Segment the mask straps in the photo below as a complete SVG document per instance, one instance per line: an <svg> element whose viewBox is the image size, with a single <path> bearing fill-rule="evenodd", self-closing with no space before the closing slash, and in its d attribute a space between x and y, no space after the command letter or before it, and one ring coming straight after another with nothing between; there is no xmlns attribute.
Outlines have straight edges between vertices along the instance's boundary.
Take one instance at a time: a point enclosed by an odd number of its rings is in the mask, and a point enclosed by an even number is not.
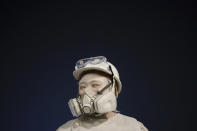
<svg viewBox="0 0 197 131"><path fill-rule="evenodd" d="M110 82L110 83L106 85L103 89L97 92L97 94L102 94L103 91L108 88L112 85L112 82Z"/></svg>
<svg viewBox="0 0 197 131"><path fill-rule="evenodd" d="M106 85L103 89L97 92L97 94L103 94L101 93L112 85L114 88L114 74L110 65L109 64L109 68L112 74L111 77L112 75L111 82L110 83Z"/></svg>

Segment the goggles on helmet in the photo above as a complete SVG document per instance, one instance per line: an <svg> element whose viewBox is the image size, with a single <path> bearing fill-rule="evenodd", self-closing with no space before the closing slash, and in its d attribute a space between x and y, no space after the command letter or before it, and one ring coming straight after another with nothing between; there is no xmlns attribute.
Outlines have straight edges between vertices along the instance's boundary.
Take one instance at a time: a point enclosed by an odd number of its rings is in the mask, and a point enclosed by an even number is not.
<svg viewBox="0 0 197 131"><path fill-rule="evenodd" d="M98 57L93 57L81 59L76 62L76 68L79 69L84 67L88 64L95 64L93 65L99 64L105 62L107 63L107 58L103 56L96 56ZM109 66L109 70L110 70L112 74L111 76L112 76L111 81L106 87L105 85L105 89L104 87L100 92L99 90L98 94L102 94L102 93L104 90L112 85L113 85L114 81L114 75L110 65Z"/></svg>
<svg viewBox="0 0 197 131"><path fill-rule="evenodd" d="M78 60L76 63L76 65L77 69L85 67L87 64L91 63L92 64L96 64L94 65L99 64L103 62L106 62L107 60L107 58L103 56L98 56L96 57L92 57Z"/></svg>

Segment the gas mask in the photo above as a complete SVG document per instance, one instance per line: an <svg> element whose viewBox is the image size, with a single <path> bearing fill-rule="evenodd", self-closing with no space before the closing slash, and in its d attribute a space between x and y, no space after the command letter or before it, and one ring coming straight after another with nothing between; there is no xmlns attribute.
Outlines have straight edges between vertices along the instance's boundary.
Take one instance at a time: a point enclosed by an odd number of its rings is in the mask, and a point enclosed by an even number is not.
<svg viewBox="0 0 197 131"><path fill-rule="evenodd" d="M77 117L83 115L91 115L95 113L97 114L101 114L113 111L115 111L117 106L117 102L115 94L113 88L114 90L114 82L110 82L110 83L103 88L103 89L98 92L91 91L89 88L85 89L84 94L76 98L72 99L69 100L68 104L73 116ZM108 93L103 93L103 91L111 86L111 88Z"/></svg>

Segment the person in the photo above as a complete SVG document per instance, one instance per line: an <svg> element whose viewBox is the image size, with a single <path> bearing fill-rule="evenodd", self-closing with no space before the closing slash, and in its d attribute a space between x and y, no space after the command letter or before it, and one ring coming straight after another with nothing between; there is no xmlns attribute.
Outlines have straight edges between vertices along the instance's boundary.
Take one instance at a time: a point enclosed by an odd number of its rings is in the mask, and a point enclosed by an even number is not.
<svg viewBox="0 0 197 131"><path fill-rule="evenodd" d="M78 82L79 87L78 92L78 96L75 98L69 100L68 104L70 109L73 116L78 117L65 123L58 128L57 131L104 131L102 130L111 131L148 131L148 129L140 122L135 119L135 118L124 115L117 111L117 98L119 93L121 92L122 86L118 72L114 65L107 61L107 58L103 56L96 56L98 57L93 57L81 59L76 62L75 69L73 73L74 77Z"/></svg>

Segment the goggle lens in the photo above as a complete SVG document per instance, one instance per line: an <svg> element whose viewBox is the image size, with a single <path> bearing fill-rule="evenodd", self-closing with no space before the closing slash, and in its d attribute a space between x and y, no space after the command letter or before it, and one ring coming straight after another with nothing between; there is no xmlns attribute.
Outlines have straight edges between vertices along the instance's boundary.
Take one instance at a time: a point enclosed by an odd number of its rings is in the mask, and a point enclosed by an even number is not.
<svg viewBox="0 0 197 131"><path fill-rule="evenodd" d="M95 64L99 64L103 62L106 62L107 61L106 57L102 56L97 56L99 57L92 57L78 60L76 63L76 67L78 68L82 68L85 67L88 63Z"/></svg>

